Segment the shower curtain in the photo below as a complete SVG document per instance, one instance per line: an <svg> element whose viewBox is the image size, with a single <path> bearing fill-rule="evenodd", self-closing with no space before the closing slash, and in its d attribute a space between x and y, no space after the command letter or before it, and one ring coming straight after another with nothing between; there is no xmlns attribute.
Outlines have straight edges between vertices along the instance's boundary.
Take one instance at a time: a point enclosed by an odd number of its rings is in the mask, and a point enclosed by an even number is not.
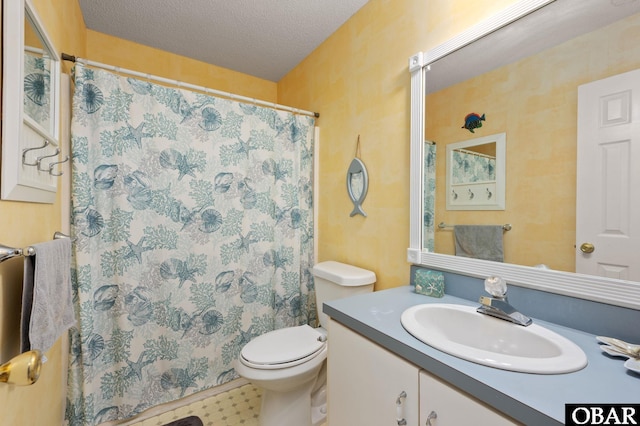
<svg viewBox="0 0 640 426"><path fill-rule="evenodd" d="M451 174L452 180L452 184L462 184L475 182L496 181L496 158L463 150L452 150L452 170Z"/></svg>
<svg viewBox="0 0 640 426"><path fill-rule="evenodd" d="M423 249L434 252L435 248L435 203L436 169L436 145L432 142L426 141L424 145L423 172L423 176L424 180L423 185Z"/></svg>
<svg viewBox="0 0 640 426"><path fill-rule="evenodd" d="M277 328L315 322L316 317L313 281L309 272L313 257L312 176L313 118L164 86L76 64L72 128L72 235L75 239L73 277L78 327L71 332L66 420L73 425L91 425L129 417L151 407L236 379L233 363L243 345L256 336Z"/></svg>

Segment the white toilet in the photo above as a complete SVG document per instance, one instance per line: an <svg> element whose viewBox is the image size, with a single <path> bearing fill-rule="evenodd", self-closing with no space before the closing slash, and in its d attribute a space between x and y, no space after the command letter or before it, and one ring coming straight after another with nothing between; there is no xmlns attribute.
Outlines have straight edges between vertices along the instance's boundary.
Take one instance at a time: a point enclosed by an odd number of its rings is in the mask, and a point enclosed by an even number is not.
<svg viewBox="0 0 640 426"><path fill-rule="evenodd" d="M321 311L324 302L372 291L376 278L373 272L353 266L333 261L320 262L312 268L320 327L315 329L307 325L286 328L272 331L257 337L244 346L238 360L234 363L237 373L262 389L262 403L259 421L260 426L317 426L324 422L326 415L326 379L327 335L326 328L329 317Z"/></svg>

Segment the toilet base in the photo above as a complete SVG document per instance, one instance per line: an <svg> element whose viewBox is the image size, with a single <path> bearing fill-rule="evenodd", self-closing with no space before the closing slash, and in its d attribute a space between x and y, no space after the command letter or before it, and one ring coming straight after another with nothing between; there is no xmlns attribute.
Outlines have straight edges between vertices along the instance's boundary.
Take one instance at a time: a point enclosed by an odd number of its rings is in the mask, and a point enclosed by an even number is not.
<svg viewBox="0 0 640 426"><path fill-rule="evenodd" d="M327 406L326 383L311 396L311 418L312 426L321 426L325 422L327 415Z"/></svg>
<svg viewBox="0 0 640 426"><path fill-rule="evenodd" d="M259 426L312 426L311 403L311 391L314 385L314 381L310 381L307 385L288 392L280 392L263 388L262 403L259 419Z"/></svg>

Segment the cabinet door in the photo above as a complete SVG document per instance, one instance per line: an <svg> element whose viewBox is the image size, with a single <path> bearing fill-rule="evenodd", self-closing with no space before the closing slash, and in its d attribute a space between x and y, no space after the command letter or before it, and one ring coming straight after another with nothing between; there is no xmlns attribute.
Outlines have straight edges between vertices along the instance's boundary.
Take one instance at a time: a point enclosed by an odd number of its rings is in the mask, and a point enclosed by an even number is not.
<svg viewBox="0 0 640 426"><path fill-rule="evenodd" d="M328 426L347 426L356 425L378 426L418 425L418 382L419 372L418 368L358 334L331 319L328 332Z"/></svg>
<svg viewBox="0 0 640 426"><path fill-rule="evenodd" d="M442 426L476 425L485 426L519 425L520 424L496 411L481 402L451 386L423 370L420 373L420 416L419 425Z"/></svg>

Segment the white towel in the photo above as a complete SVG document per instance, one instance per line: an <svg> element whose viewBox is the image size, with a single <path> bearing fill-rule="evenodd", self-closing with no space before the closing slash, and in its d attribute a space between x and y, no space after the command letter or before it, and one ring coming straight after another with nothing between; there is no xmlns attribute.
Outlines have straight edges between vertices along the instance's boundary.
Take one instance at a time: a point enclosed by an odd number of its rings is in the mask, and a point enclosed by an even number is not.
<svg viewBox="0 0 640 426"><path fill-rule="evenodd" d="M71 255L71 242L69 238L63 238L44 243L33 245L35 255L24 257L24 270L22 320L22 351L38 349L44 352L48 351L62 334L76 323L72 301L72 295L70 275Z"/></svg>

